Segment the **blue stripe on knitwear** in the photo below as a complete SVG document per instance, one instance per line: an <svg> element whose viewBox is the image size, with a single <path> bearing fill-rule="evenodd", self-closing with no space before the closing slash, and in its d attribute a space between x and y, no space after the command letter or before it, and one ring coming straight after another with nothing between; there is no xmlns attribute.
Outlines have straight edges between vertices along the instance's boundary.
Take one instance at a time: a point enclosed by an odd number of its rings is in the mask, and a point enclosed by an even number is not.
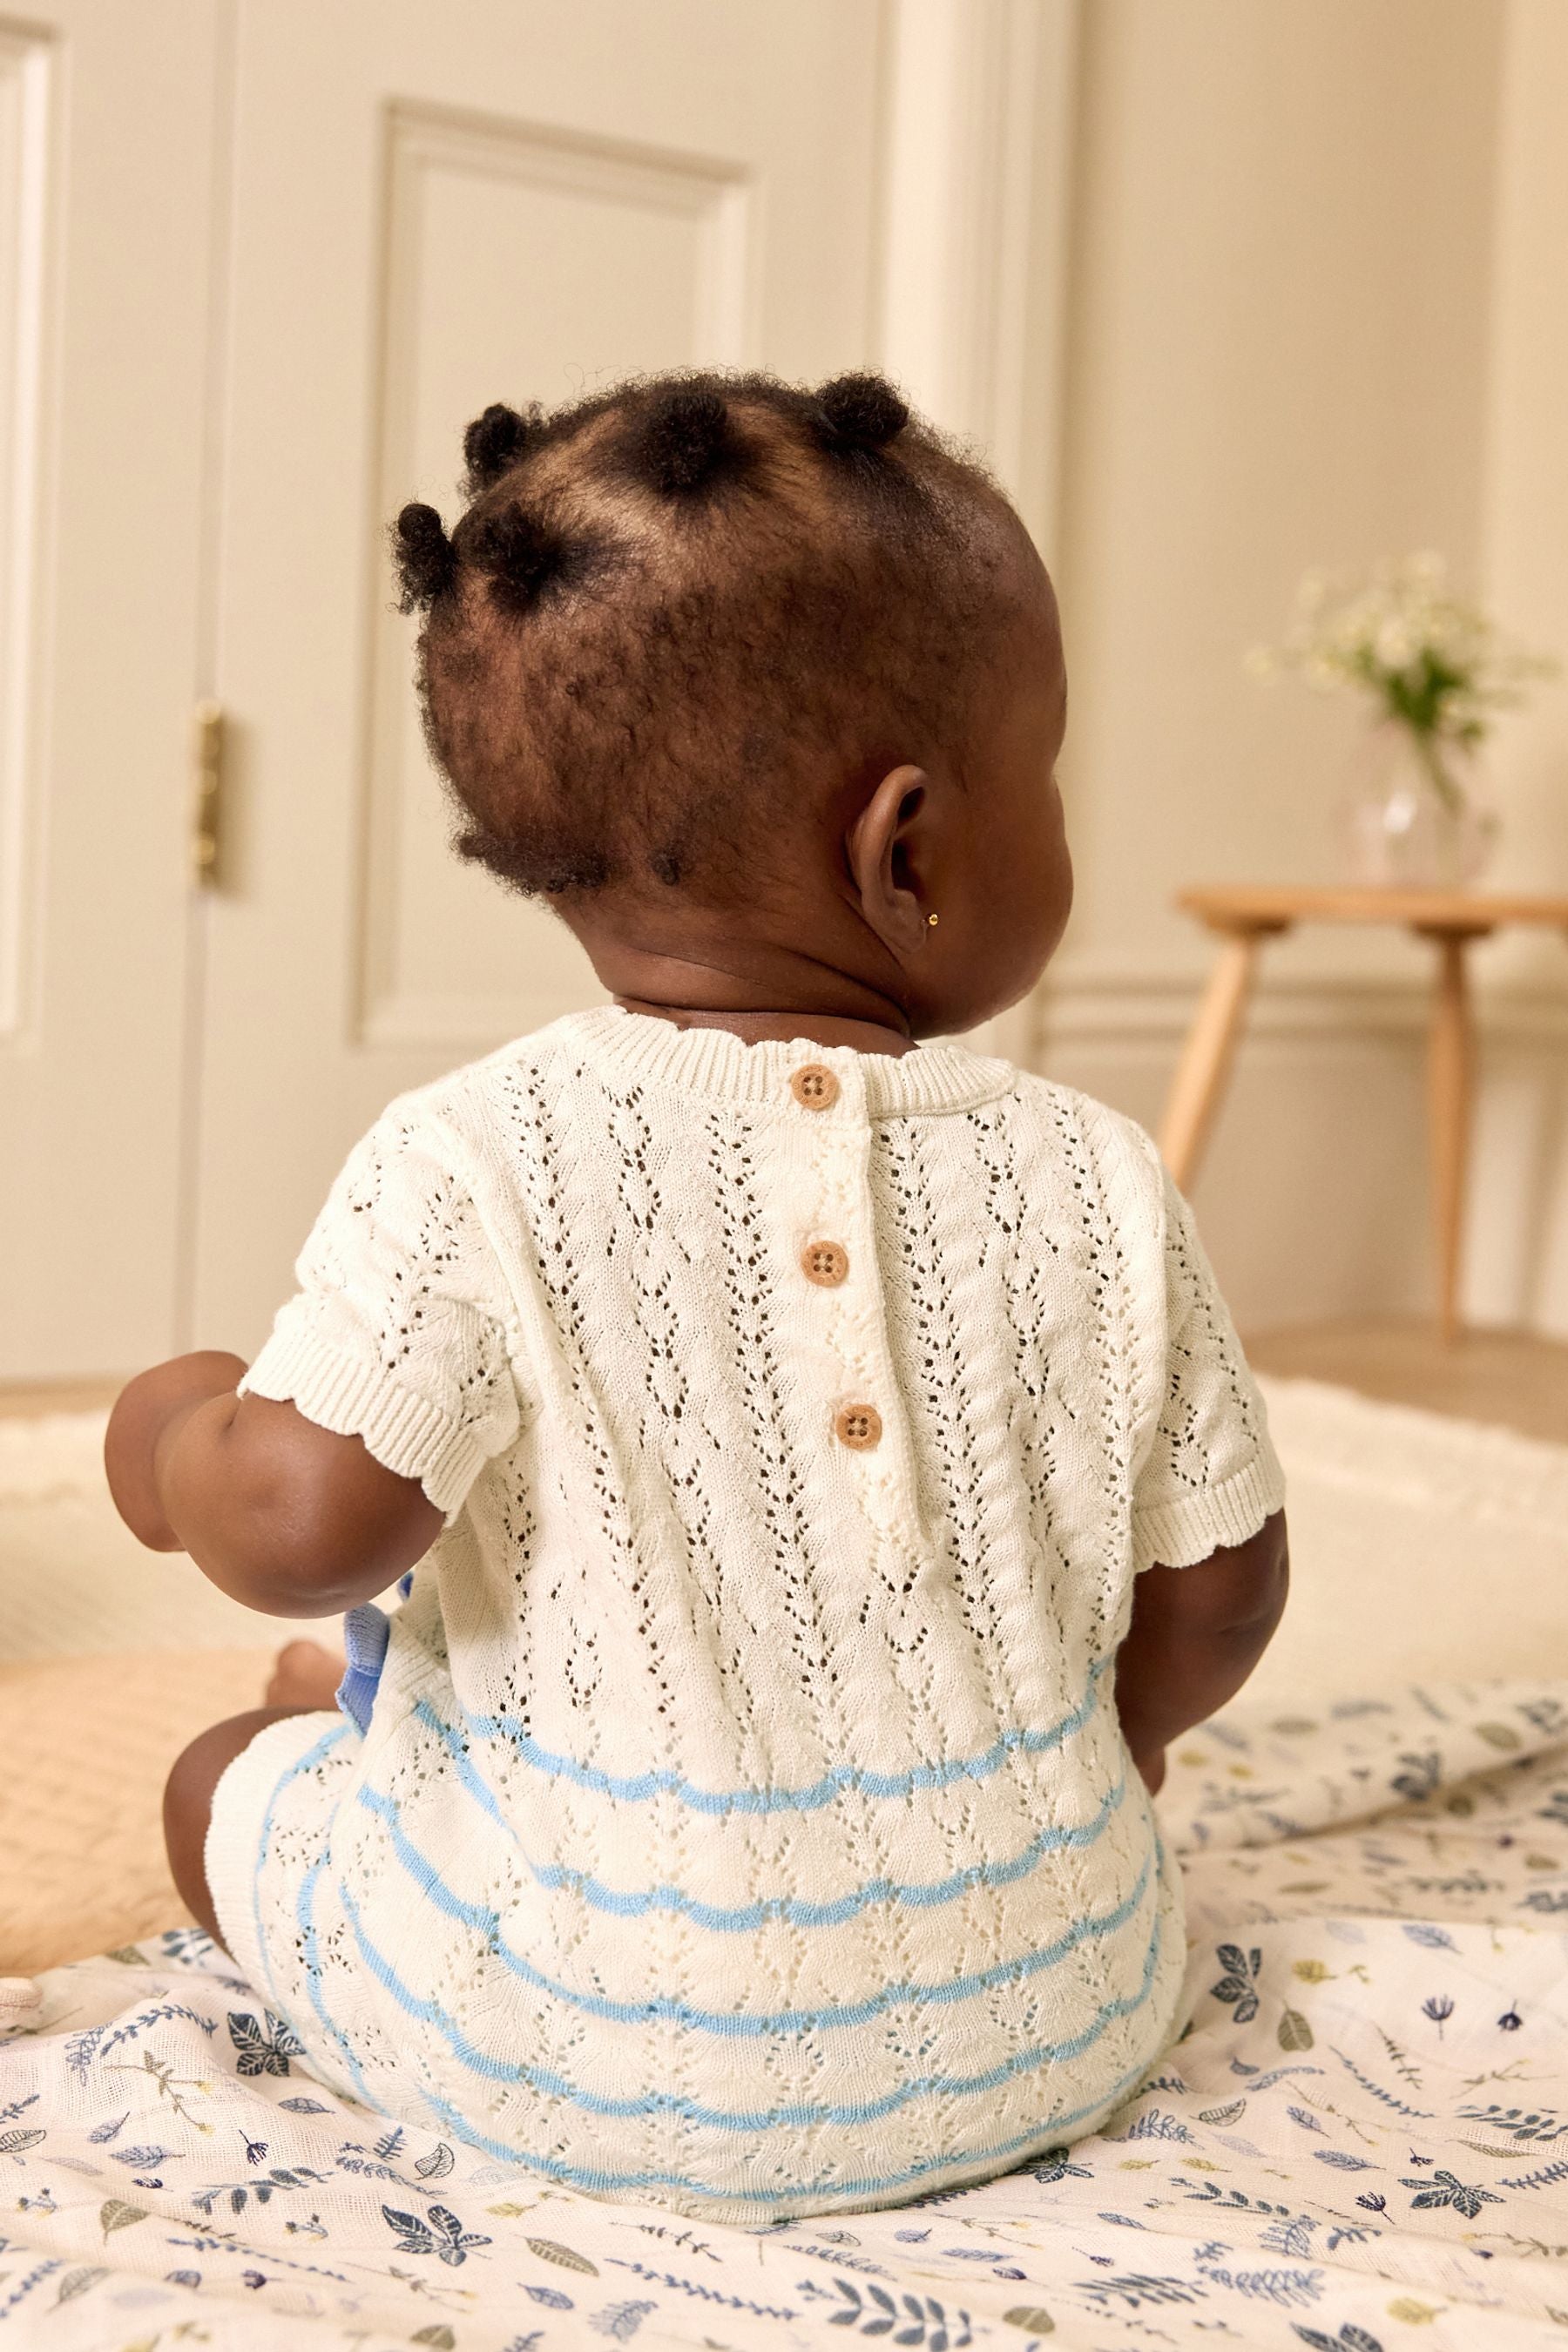
<svg viewBox="0 0 1568 2352"><path fill-rule="evenodd" d="M970 2175L1000 2167L1006 2158L1051 2147L1060 2135L1095 2113L1107 2113L1151 2071L1154 2061L1146 2059L1111 2084L1095 2103L1062 2114L984 2148L925 2158L895 2173L839 2180L825 2177L779 2189L720 2187L666 2170L618 2173L517 2149L476 2130L447 2102L429 2093L422 2095L438 2121L470 2147L499 2161L514 2164L591 2194L607 2195L662 2188L694 2193L715 2202L781 2206L809 2198L814 2203L827 2198L862 2200L931 2179L931 2175L956 2170Z"/></svg>
<svg viewBox="0 0 1568 2352"><path fill-rule="evenodd" d="M922 1984L895 1984L857 2003L765 2014L702 2011L662 1994L627 2002L577 1990L545 1975L511 1945L502 1930L501 1915L490 1906L464 1900L447 1885L434 1864L408 1841L394 1813L384 1823L395 1852L424 1894L447 1916L483 1936L491 1955L531 1988L581 2011L613 2022L642 2025L656 2021L671 2022L725 2039L755 2039L866 2024L890 2009L914 2002L947 2007L1010 1984L1020 1983L1057 1965L1086 1940L1115 1931L1133 1915L1149 1884L1150 1866L1147 1861L1131 1895L1103 1916L1075 1922L1051 1943L983 1970ZM339 1894L346 1906L352 1899L345 1884L340 1880Z"/></svg>
<svg viewBox="0 0 1568 2352"><path fill-rule="evenodd" d="M893 1774L849 1764L837 1766L816 1781L799 1788L747 1787L728 1790L705 1790L672 1770L656 1769L631 1776L616 1775L540 1746L513 1715L464 1714L467 1731L481 1739L503 1741L519 1759L542 1774L622 1801L641 1802L669 1794L697 1812L711 1815L817 1811L848 1792L889 1800L991 1777L1015 1754L1035 1756L1053 1751L1090 1720L1098 1704L1098 1685L1112 1661L1109 1655L1091 1664L1084 1700L1057 1724L1042 1730L1008 1729L987 1749L973 1757L922 1763ZM437 1735L454 1756L460 1751L460 1735L423 1698L414 1707L415 1717Z"/></svg>
<svg viewBox="0 0 1568 2352"><path fill-rule="evenodd" d="M273 1788L265 1811L253 1875L252 1889L253 1927L268 1985L279 2010L285 2006L279 1992L261 1923L260 1898L261 1876L275 1827L277 1805L286 1789L317 1765L345 1736L346 1726L337 1722L284 1771Z"/></svg>
<svg viewBox="0 0 1568 2352"><path fill-rule="evenodd" d="M423 2086L415 2086L421 2101L439 2125L465 2146L497 2161L535 2172L557 2183L603 2196L664 2188L694 2194L718 2203L782 2206L804 2200L868 2198L921 2182L931 2185L933 2175L957 2171L970 2176L1001 2168L1005 2159L1052 2147L1061 2135L1095 2114L1108 2114L1150 2074L1158 2059L1146 2058L1111 2083L1094 2102L1057 2115L987 2147L923 2158L897 2173L837 2179L826 2176L780 2188L727 2188L669 2171L616 2172L519 2148L481 2132L447 2101Z"/></svg>
<svg viewBox="0 0 1568 2352"><path fill-rule="evenodd" d="M731 2111L710 2107L675 2093L654 2090L622 2098L594 2092L551 2070L504 2060L476 2047L439 2003L418 1997L404 1983L393 1964L372 1942L346 1885L338 1891L365 1966L410 2018L437 2029L456 2059L469 2071L490 2081L525 2085L539 2095L564 2102L606 2119L642 2119L668 2116L710 2129L744 2134L825 2126L862 2126L878 2121L924 2096L971 2097L995 2092L1021 2075L1082 2058L1110 2025L1134 2014L1150 1996L1161 1950L1161 1921L1156 1914L1138 1991L1102 2004L1086 2028L1061 2042L1029 2045L984 2072L969 2075L916 2077L875 2099L834 2105L805 2102L769 2109ZM1141 1897L1148 1880L1147 1865L1138 1893Z"/></svg>
<svg viewBox="0 0 1568 2352"><path fill-rule="evenodd" d="M832 1900L816 1901L783 1895L730 1907L703 1903L673 1885L620 1891L563 1864L537 1864L525 1854L521 1857L536 1883L545 1890L574 1892L593 1908L626 1919L661 1913L688 1917L695 1926L715 1932L752 1932L774 1922L808 1929L843 1926L874 1905L884 1904L917 1908L938 1908L979 1887L1003 1887L1027 1877L1045 1857L1063 1851L1086 1849L1097 1842L1125 1799L1127 1784L1124 1775L1087 1823L1044 1829L1016 1854L1002 1862L973 1864L942 1880L903 1884L880 1876ZM398 1819L395 1802L377 1790L362 1786L356 1799L360 1806L388 1824Z"/></svg>
<svg viewBox="0 0 1568 2352"><path fill-rule="evenodd" d="M328 2011L321 1984L321 1970L314 1916L314 1890L327 1861L329 1847L324 1842L321 1852L301 1880L296 1905L296 1919L301 1934L301 1953L309 1995L321 2025L340 2052L354 2088L355 2095L367 2106L375 2109L378 2103L365 2083L359 2061L346 2033L338 2026Z"/></svg>

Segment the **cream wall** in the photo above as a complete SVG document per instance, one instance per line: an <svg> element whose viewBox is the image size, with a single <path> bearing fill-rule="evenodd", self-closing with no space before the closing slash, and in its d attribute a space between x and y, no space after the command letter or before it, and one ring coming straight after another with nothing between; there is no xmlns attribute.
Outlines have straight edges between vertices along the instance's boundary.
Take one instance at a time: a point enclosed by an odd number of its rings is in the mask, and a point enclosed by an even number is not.
<svg viewBox="0 0 1568 2352"><path fill-rule="evenodd" d="M1560 0L1511 0L1506 24L1490 335L1491 373L1483 531L1484 574L1492 600L1531 640L1568 656L1568 10ZM1518 942L1506 959L1508 979L1547 1034L1539 1045L1511 1044L1495 1057L1481 1133L1480 1198L1492 1207L1483 1260L1500 1311L1568 1333L1568 1041L1546 1008L1562 998L1563 965L1555 942ZM1510 828L1502 872L1510 882L1568 888L1568 677L1499 735L1494 771Z"/></svg>
<svg viewBox="0 0 1568 2352"><path fill-rule="evenodd" d="M1300 572L1436 545L1528 635L1568 650L1568 465L1558 419L1568 414L1568 170L1560 127L1568 110L1568 7L1540 0L1090 0L1080 15L1057 565L1067 614L1073 711L1064 777L1081 875L1077 917L1042 1006L1044 1066L1152 1119L1206 950L1169 903L1181 880L1331 877L1334 815L1359 728L1351 709L1244 676L1245 647L1279 629ZM1419 1306L1426 1296L1422 1151L1421 951L1391 937L1316 933L1275 950L1231 1098L1198 1192L1205 1230L1243 1321L1261 1324ZM1552 941L1526 966L1505 946L1485 955L1510 1000L1489 1013L1471 1255L1471 1311L1568 1328L1568 1174L1546 1169L1568 994L1568 956ZM1500 745L1511 829L1506 878L1568 889L1567 719L1560 695Z"/></svg>

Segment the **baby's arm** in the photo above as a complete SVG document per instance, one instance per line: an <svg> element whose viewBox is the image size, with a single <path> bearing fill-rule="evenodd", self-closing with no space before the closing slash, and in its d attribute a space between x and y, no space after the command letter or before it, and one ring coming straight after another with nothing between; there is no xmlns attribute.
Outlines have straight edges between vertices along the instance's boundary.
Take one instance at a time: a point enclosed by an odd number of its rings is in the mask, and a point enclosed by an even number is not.
<svg viewBox="0 0 1568 2352"><path fill-rule="evenodd" d="M1128 1745L1148 1786L1156 1790L1164 1778L1166 1744L1228 1702L1251 1674L1278 1626L1288 1596L1289 1558L1284 1513L1275 1510L1256 1535L1239 1545L1220 1548L1195 1565L1176 1570L1155 1563L1136 1579L1130 1630L1118 1653L1115 1675L1116 1703Z"/></svg>
<svg viewBox="0 0 1568 2352"><path fill-rule="evenodd" d="M374 1458L359 1437L338 1435L309 1421L293 1404L234 1391L247 1367L237 1356L206 1351L176 1358L132 1380L114 1405L104 1446L110 1492L122 1518L142 1542L157 1550L187 1550L209 1580L241 1603L267 1613L303 1617L337 1615L385 1589L425 1554L444 1523L417 1480L395 1475Z"/></svg>

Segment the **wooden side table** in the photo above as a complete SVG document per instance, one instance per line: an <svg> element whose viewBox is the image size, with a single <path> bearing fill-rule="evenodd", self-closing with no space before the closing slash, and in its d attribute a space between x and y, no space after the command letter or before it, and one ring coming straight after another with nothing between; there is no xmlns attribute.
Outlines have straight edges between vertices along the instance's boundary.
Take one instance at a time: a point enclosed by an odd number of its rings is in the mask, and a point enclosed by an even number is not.
<svg viewBox="0 0 1568 2352"><path fill-rule="evenodd" d="M1473 941L1510 924L1568 929L1568 898L1495 895L1415 889L1216 887L1184 891L1176 902L1222 940L1219 956L1184 1047L1167 1102L1160 1137L1161 1151L1177 1184L1191 1183L1227 1079L1263 941L1304 922L1398 925L1436 944L1438 959L1428 1046L1428 1091L1433 1226L1437 1267L1440 1328L1445 1340L1458 1336L1461 1238L1471 1093L1472 1045L1467 952Z"/></svg>

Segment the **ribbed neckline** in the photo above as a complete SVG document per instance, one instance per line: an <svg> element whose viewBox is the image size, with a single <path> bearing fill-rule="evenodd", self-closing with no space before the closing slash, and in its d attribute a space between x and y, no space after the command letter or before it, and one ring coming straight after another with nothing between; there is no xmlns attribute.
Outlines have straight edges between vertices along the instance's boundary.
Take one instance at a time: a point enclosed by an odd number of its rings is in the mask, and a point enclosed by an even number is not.
<svg viewBox="0 0 1568 2352"><path fill-rule="evenodd" d="M951 1044L922 1045L900 1057L824 1045L809 1039L746 1043L727 1030L701 1027L683 1029L660 1018L607 1005L567 1016L555 1024L556 1034L593 1066L626 1078L675 1087L683 1093L742 1105L795 1106L789 1085L793 1074L806 1064L825 1065L840 1080L840 1109L874 1118L967 1110L1007 1092L1016 1076L1012 1065Z"/></svg>

